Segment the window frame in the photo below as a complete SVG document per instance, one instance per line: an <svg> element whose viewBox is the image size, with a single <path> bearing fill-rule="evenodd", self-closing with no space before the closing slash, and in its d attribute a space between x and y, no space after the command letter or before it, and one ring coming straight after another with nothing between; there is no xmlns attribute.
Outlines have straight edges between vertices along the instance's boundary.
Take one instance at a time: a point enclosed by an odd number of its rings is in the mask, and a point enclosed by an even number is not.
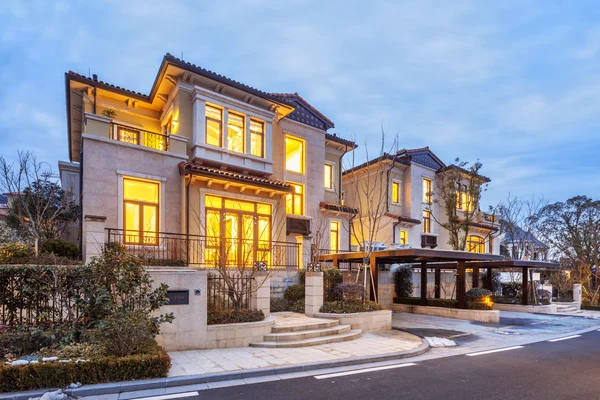
<svg viewBox="0 0 600 400"><path fill-rule="evenodd" d="M395 205L400 205L401 203L401 181L397 180L392 180L391 189L391 203ZM397 187L397 198L395 201L394 196L394 187Z"/></svg>
<svg viewBox="0 0 600 400"><path fill-rule="evenodd" d="M433 196L433 181L431 178L427 177L423 177L422 179L423 191L423 203L426 204L432 204ZM427 191L425 190L427 185L428 186L429 186ZM428 183L426 186L426 182Z"/></svg>
<svg viewBox="0 0 600 400"><path fill-rule="evenodd" d="M206 103L205 106L205 144L208 145L223 148L223 131L224 109L211 103ZM219 145L212 144L208 142L208 122L209 120L214 122L219 123ZM221 120L217 120L211 117L209 117L207 111L206 113L206 108L210 108L209 107L214 109L219 110L221 116Z"/></svg>
<svg viewBox="0 0 600 400"><path fill-rule="evenodd" d="M330 191L334 191L334 183L333 179L334 173L334 169L333 164L329 162L325 162L324 165L324 177L326 176L326 172L328 167L329 167L329 181L330 185L329 188L326 184L326 180L324 183L324 186L326 190Z"/></svg>
<svg viewBox="0 0 600 400"><path fill-rule="evenodd" d="M255 118L250 118L250 124L249 128L250 132L250 155L261 158L265 158L265 138L266 122L262 121ZM252 150L253 148L252 143L253 143L252 139L253 135L258 135L261 137L260 144L260 156L253 154ZM260 132L256 131L252 129L252 123L256 123L262 125L262 131Z"/></svg>
<svg viewBox="0 0 600 400"><path fill-rule="evenodd" d="M482 237L475 235L468 235L466 239L466 251L473 253L481 254L485 254L486 253L485 244L485 239ZM478 240L476 241L472 240L472 238L477 238ZM472 249L478 250L476 249L482 250L480 251L473 251Z"/></svg>
<svg viewBox="0 0 600 400"><path fill-rule="evenodd" d="M246 154L246 115L233 111L228 110L227 127L227 150L235 153L242 154ZM229 133L230 119L231 114L241 119L242 123L242 151L237 151L230 148L230 137Z"/></svg>
<svg viewBox="0 0 600 400"><path fill-rule="evenodd" d="M155 246L159 246L160 219L161 191L161 182L157 181L141 179L128 176L123 176L123 196L122 200L123 224L123 243L127 245ZM127 200L125 197L125 185L127 180L155 184L157 187L157 191L158 199L156 203L136 200ZM127 212L126 208L127 204L132 204L139 207L139 225L141 228L138 232L138 241L129 241L127 233L128 231L135 232L135 231L127 229ZM156 216L156 229L154 232L148 231L154 234L154 239L155 243L145 243L144 238L148 236L143 229L144 213L144 207L151 207L155 208Z"/></svg>
<svg viewBox="0 0 600 400"><path fill-rule="evenodd" d="M305 169L306 165L305 158L306 142L304 139L287 134L285 136L285 144L284 148L285 152L285 168L286 172L297 174L305 174ZM300 143L302 147L301 148L300 171L290 170L288 167L288 161L287 140L289 139Z"/></svg>
<svg viewBox="0 0 600 400"><path fill-rule="evenodd" d="M399 243L402 245L407 245L408 243L408 231L404 229L401 229L399 233L399 237L400 239Z"/></svg>
<svg viewBox="0 0 600 400"><path fill-rule="evenodd" d="M299 183L293 182L286 182L290 185L295 188L296 186L301 188L300 193L297 193L296 190L286 195L286 214L293 215L297 215L304 216L304 185ZM295 210L296 199L298 196L300 199L300 207L301 209L299 213ZM290 213L287 208L288 196L291 196L291 200L292 212Z"/></svg>
<svg viewBox="0 0 600 400"><path fill-rule="evenodd" d="M340 249L341 240L340 235L340 230L341 224L339 220L330 220L330 238L329 243L330 251L333 255L333 251L335 250L335 253L339 253ZM335 231L336 239L336 248L334 249L331 248L332 239L332 235ZM333 225L336 225L336 230L332 229Z"/></svg>
<svg viewBox="0 0 600 400"><path fill-rule="evenodd" d="M422 232L425 233L432 233L431 228L431 211L429 210L423 210L422 225Z"/></svg>

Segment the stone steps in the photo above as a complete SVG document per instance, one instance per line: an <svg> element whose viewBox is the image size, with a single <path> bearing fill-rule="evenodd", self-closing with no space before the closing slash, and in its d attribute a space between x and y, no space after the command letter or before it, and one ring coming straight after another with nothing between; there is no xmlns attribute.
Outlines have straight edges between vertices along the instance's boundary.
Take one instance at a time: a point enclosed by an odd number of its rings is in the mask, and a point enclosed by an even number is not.
<svg viewBox="0 0 600 400"><path fill-rule="evenodd" d="M288 342L327 336L337 335L349 332L351 329L351 325L337 325L335 326L326 328L296 331L268 334L264 336L264 341L271 342Z"/></svg>
<svg viewBox="0 0 600 400"><path fill-rule="evenodd" d="M359 328L358 330L350 330L349 332L326 336L316 337L305 339L279 342L275 341L267 341L254 343L250 343L250 347L275 348L295 348L312 346L347 341L356 339L361 336L362 332Z"/></svg>
<svg viewBox="0 0 600 400"><path fill-rule="evenodd" d="M296 332L310 330L314 330L331 328L339 325L339 320L327 320L329 321L321 320L310 320L301 324L289 325L284 325L274 326L272 329L272 333L279 333Z"/></svg>

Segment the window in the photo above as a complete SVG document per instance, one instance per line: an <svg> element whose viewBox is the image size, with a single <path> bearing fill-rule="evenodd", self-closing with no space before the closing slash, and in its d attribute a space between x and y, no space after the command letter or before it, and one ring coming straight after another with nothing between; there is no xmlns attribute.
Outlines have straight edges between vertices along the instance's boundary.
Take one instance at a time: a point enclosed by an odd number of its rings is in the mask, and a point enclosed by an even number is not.
<svg viewBox="0 0 600 400"><path fill-rule="evenodd" d="M228 135L227 139L228 145L228 150L240 153L244 153L245 131L245 116L244 116L229 112L228 117Z"/></svg>
<svg viewBox="0 0 600 400"><path fill-rule="evenodd" d="M141 132L138 130L123 126L117 126L117 140L128 143L135 144L140 144L140 140Z"/></svg>
<svg viewBox="0 0 600 400"><path fill-rule="evenodd" d="M333 253L337 253L339 252L340 242L340 225L339 221L330 221L330 251L333 255Z"/></svg>
<svg viewBox="0 0 600 400"><path fill-rule="evenodd" d="M290 183L294 190L295 191L287 195L286 200L286 213L291 214L299 215L303 215L303 185L292 183Z"/></svg>
<svg viewBox="0 0 600 400"><path fill-rule="evenodd" d="M324 168L324 185L326 189L333 189L333 166L330 164L325 163Z"/></svg>
<svg viewBox="0 0 600 400"><path fill-rule="evenodd" d="M397 204L401 203L400 202L400 183L398 182L392 182L392 195L391 193L392 199L392 203Z"/></svg>
<svg viewBox="0 0 600 400"><path fill-rule="evenodd" d="M432 180L427 178L423 178L423 203L430 204L432 204Z"/></svg>
<svg viewBox="0 0 600 400"><path fill-rule="evenodd" d="M456 208L462 210L466 212L473 212L474 209L473 198L468 192L468 188L467 185L459 184L457 189L456 196Z"/></svg>
<svg viewBox="0 0 600 400"><path fill-rule="evenodd" d="M155 182L146 181L124 178L123 183L124 194L123 198L124 216L123 223L124 229L125 243L131 244L152 245L157 245L159 192L159 183Z"/></svg>
<svg viewBox="0 0 600 400"><path fill-rule="evenodd" d="M286 170L299 173L304 173L304 142L301 140L290 136L286 136Z"/></svg>
<svg viewBox="0 0 600 400"><path fill-rule="evenodd" d="M408 243L407 238L408 232L405 230L401 230L400 233L400 243L401 245L405 245Z"/></svg>
<svg viewBox="0 0 600 400"><path fill-rule="evenodd" d="M251 120L250 124L251 142L250 147L250 151L251 155L258 157L264 158L264 123L256 120Z"/></svg>
<svg viewBox="0 0 600 400"><path fill-rule="evenodd" d="M425 233L431 233L431 212L427 210L423 211L422 231Z"/></svg>
<svg viewBox="0 0 600 400"><path fill-rule="evenodd" d="M206 143L215 146L222 147L222 110L213 106L206 104Z"/></svg>
<svg viewBox="0 0 600 400"><path fill-rule="evenodd" d="M480 253L485 253L485 243L483 238L481 237L471 235L467 237L466 248L467 252Z"/></svg>

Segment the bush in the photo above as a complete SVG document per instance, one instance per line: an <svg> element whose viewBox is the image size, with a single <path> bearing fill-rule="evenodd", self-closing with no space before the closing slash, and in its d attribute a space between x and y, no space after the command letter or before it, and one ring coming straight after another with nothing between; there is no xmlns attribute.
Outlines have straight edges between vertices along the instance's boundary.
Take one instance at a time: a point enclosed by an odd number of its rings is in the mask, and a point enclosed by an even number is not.
<svg viewBox="0 0 600 400"><path fill-rule="evenodd" d="M416 305L420 305L421 301L421 299L417 297L393 297L393 302L397 304Z"/></svg>
<svg viewBox="0 0 600 400"><path fill-rule="evenodd" d="M305 286L305 284L306 270L300 270L298 271L299 283L300 285Z"/></svg>
<svg viewBox="0 0 600 400"><path fill-rule="evenodd" d="M0 263L8 263L12 264L14 259L21 259L30 257L34 256L35 252L33 248L30 246L19 243L13 242L0 244Z"/></svg>
<svg viewBox="0 0 600 400"><path fill-rule="evenodd" d="M427 299L427 306L439 307L448 308L457 308L458 304L457 300L453 299L439 299ZM401 298L397 297L393 299L394 303L399 304L416 305L420 305L421 299L417 297L405 297Z"/></svg>
<svg viewBox="0 0 600 400"><path fill-rule="evenodd" d="M581 307L581 309L586 310L596 311L600 311L600 305L594 305L586 304L582 304Z"/></svg>
<svg viewBox="0 0 600 400"><path fill-rule="evenodd" d="M287 288L284 293L284 299L289 300L287 301L294 302L300 300L304 300L305 296L305 287L302 285L296 284L298 285L292 285Z"/></svg>
<svg viewBox="0 0 600 400"><path fill-rule="evenodd" d="M66 325L13 326L7 327L0 335L0 358L11 360L17 359L22 356L34 353L46 347L70 344L74 338L70 326Z"/></svg>
<svg viewBox="0 0 600 400"><path fill-rule="evenodd" d="M327 302L320 308L320 312L327 313L345 314L354 313L377 311L382 308L376 303L371 301L364 302L356 302L336 301L333 302Z"/></svg>
<svg viewBox="0 0 600 400"><path fill-rule="evenodd" d="M212 310L208 312L208 325L237 323L255 322L264 320L265 316L262 310Z"/></svg>
<svg viewBox="0 0 600 400"><path fill-rule="evenodd" d="M394 279L395 288L396 296L402 298L406 298L412 296L413 291L412 272L412 268L408 266L402 266L396 270L393 275Z"/></svg>
<svg viewBox="0 0 600 400"><path fill-rule="evenodd" d="M270 301L270 312L279 312L292 311L289 309L291 303L287 300L283 298L271 298Z"/></svg>
<svg viewBox="0 0 600 400"><path fill-rule="evenodd" d="M492 270L492 292L495 293L499 292L502 288L501 275L500 271L496 270ZM486 274L482 274L481 277L482 283L484 287L489 287L489 282L487 282L487 272Z"/></svg>
<svg viewBox="0 0 600 400"><path fill-rule="evenodd" d="M474 288L466 292L467 307L468 309L483 310L489 310L493 309L492 292L483 288L478 287Z"/></svg>
<svg viewBox="0 0 600 400"><path fill-rule="evenodd" d="M71 362L67 363L51 362L32 364L21 366L12 366L0 365L0 392L7 392L40 389L52 387L65 387L74 382L79 382L85 385L112 382L167 377L171 364L170 356L162 350L157 349L153 354L134 355L125 357L103 357L93 358L86 362Z"/></svg>
<svg viewBox="0 0 600 400"><path fill-rule="evenodd" d="M351 302L362 302L364 298L365 292L362 284L356 283L342 283L337 285L336 285L334 289L335 297L342 301Z"/></svg>
<svg viewBox="0 0 600 400"><path fill-rule="evenodd" d="M66 241L53 239L44 242L41 247L41 252L46 253L53 254L60 257L65 257L71 259L79 259L80 255L79 248L72 243Z"/></svg>

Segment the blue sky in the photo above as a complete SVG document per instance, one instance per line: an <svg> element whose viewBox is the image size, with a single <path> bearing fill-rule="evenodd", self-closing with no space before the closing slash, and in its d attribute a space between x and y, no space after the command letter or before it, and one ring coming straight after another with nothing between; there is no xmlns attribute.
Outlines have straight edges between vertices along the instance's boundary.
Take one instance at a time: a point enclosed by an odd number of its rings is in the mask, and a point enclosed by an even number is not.
<svg viewBox="0 0 600 400"><path fill-rule="evenodd" d="M68 159L63 72L96 73L103 80L148 94L163 55L167 52L263 90L277 92L298 92L337 124L333 131L362 145L358 157L364 156L364 144L378 141L382 123L389 137L398 134L401 148L428 146L446 162L456 159L483 162L483 173L493 178L483 203L495 203L510 194L527 197L536 194L554 202L580 193L600 198L599 142L600 108L600 9L594 1L415 1L263 1L257 0L209 2L176 1L7 1L0 10L0 153L11 158L18 149L31 149L48 162Z"/></svg>

